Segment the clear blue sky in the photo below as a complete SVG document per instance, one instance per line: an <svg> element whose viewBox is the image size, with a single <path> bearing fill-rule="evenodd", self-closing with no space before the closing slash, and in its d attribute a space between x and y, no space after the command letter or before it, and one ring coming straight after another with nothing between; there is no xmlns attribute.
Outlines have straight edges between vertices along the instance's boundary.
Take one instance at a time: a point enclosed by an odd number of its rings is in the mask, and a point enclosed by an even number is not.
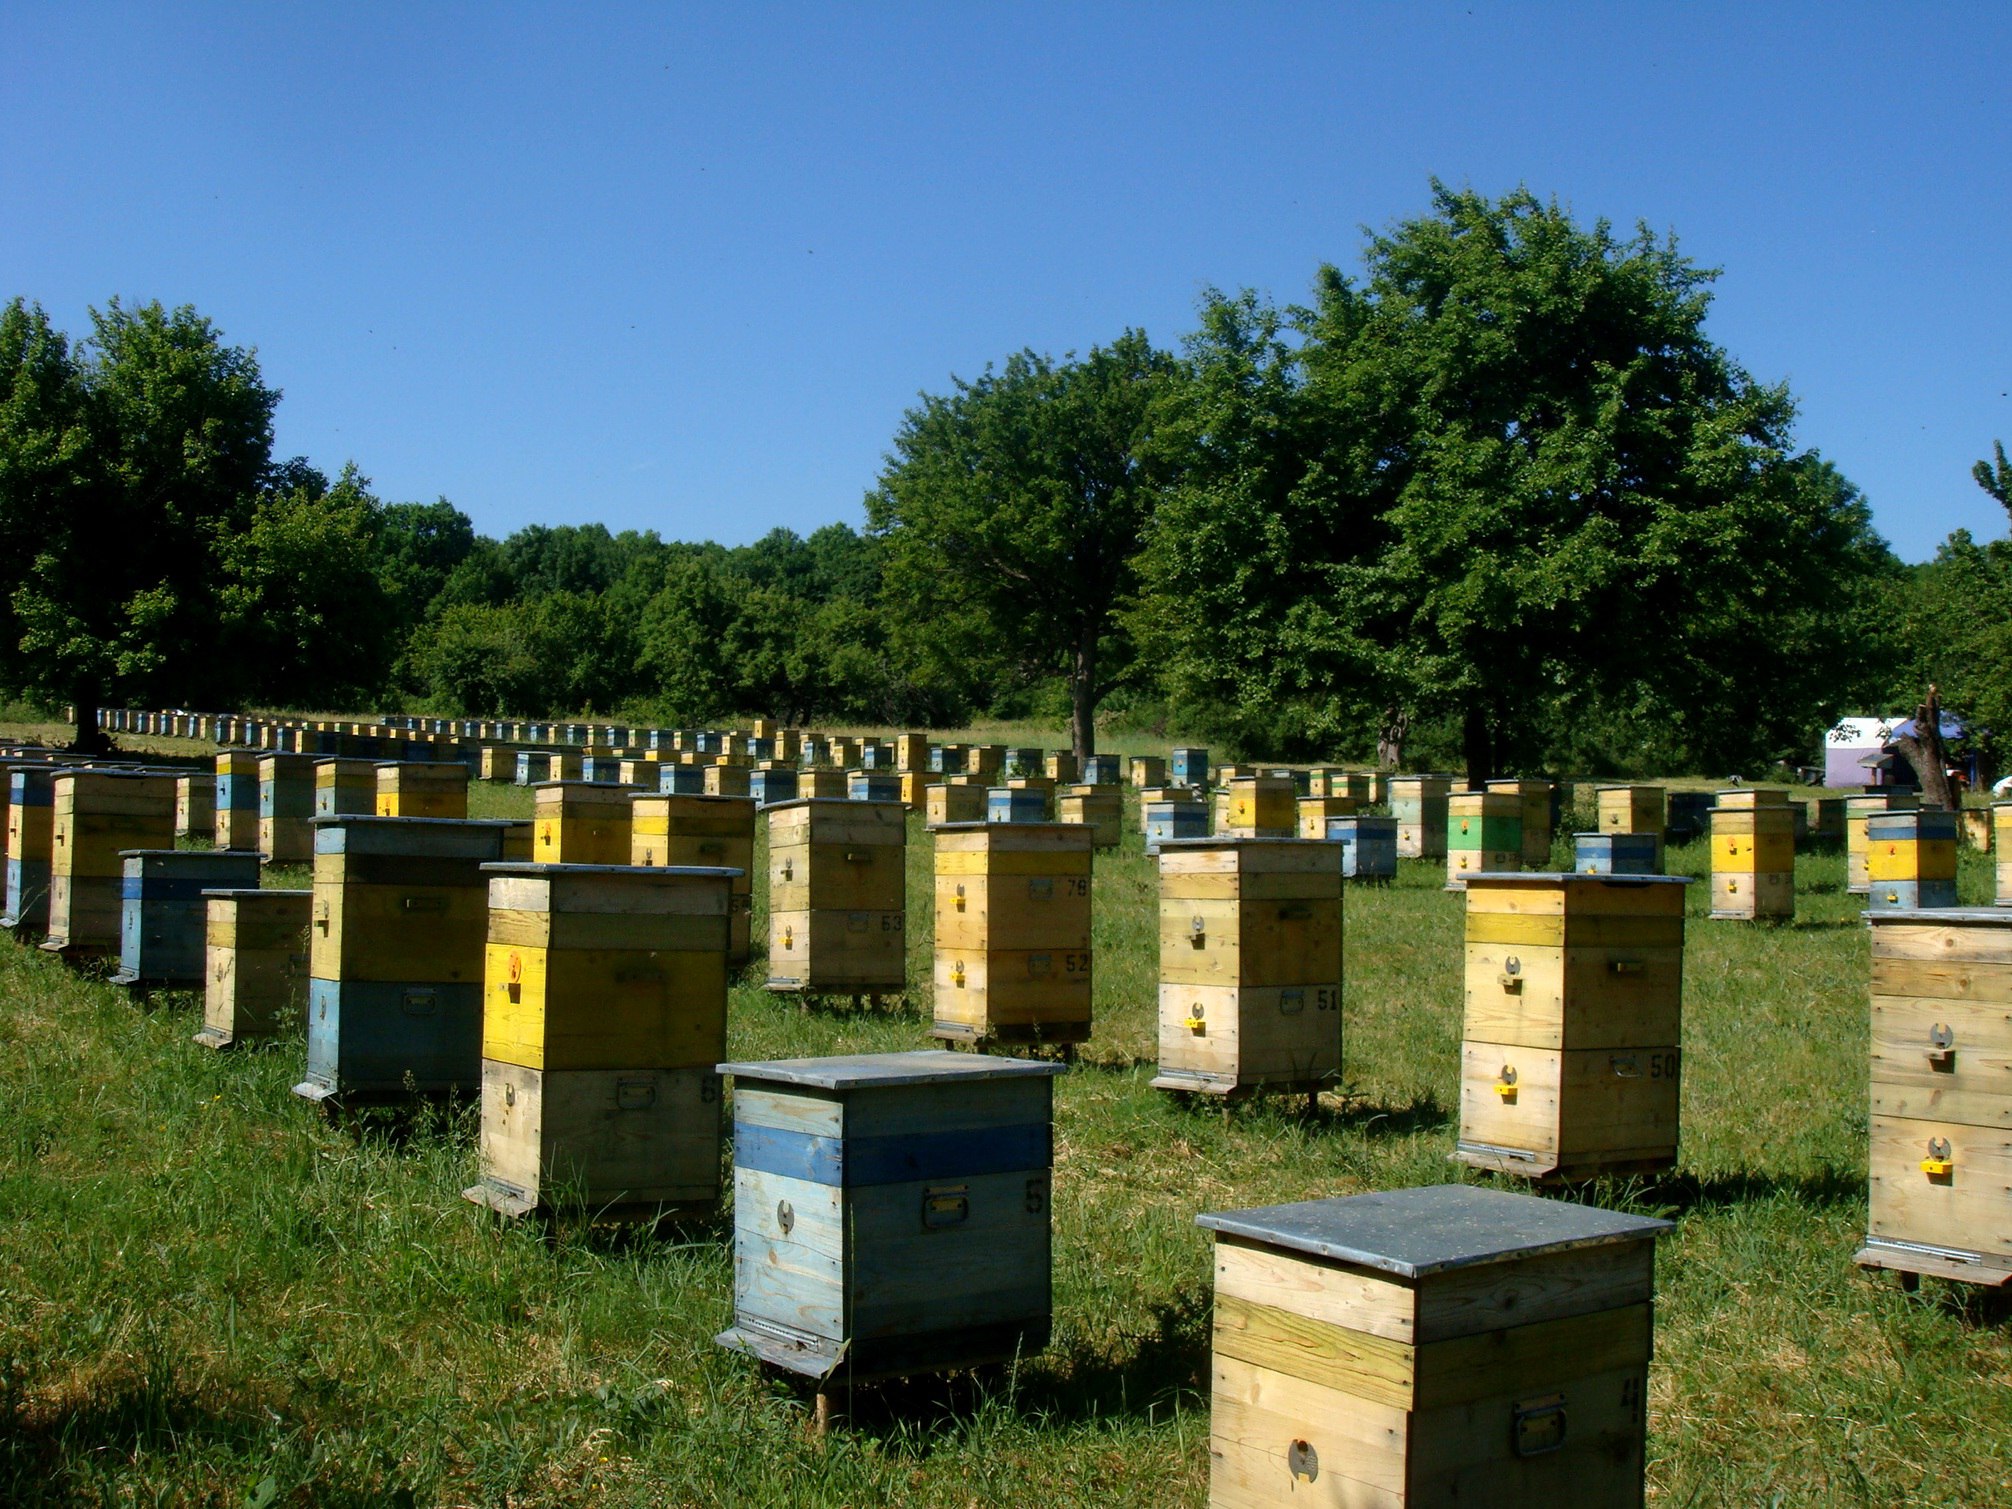
<svg viewBox="0 0 2012 1509"><path fill-rule="evenodd" d="M1899 553L1920 560L1955 526L1998 537L2008 521L1967 476L1995 436L2012 443L2010 8L1825 5L846 5L806 6L86 5L15 0L0 12L0 296L28 295L74 334L109 296L195 304L284 388L276 448L333 469L354 458L388 500L450 498L493 535L530 523L592 522L730 542L862 518L860 503L906 406L1024 345L1060 354L1138 326L1172 345L1207 285L1300 298L1322 260L1357 267L1363 230L1425 211L1431 175L1495 195L1522 183L1580 216L1675 231L1691 257L1724 270L1709 329L1757 377L1788 380L1803 405L1799 433L1861 486Z"/></svg>

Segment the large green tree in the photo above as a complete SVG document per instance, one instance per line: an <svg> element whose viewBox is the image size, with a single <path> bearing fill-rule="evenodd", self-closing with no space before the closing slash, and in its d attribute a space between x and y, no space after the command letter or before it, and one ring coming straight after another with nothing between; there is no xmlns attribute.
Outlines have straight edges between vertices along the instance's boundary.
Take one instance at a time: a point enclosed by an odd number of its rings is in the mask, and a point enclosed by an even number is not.
<svg viewBox="0 0 2012 1509"><path fill-rule="evenodd" d="M978 693L987 679L1060 677L1069 689L1072 744L1080 756L1095 751L1095 711L1129 673L1134 655L1119 611L1136 585L1136 560L1159 494L1151 463L1156 402L1175 365L1140 332L1128 331L1112 344L1060 362L1024 350L974 381L955 380L949 395L928 395L906 414L876 488L866 499L870 533L885 546L883 601L899 641L930 674Z"/></svg>
<svg viewBox="0 0 2012 1509"><path fill-rule="evenodd" d="M1180 479L1156 519L1144 620L1164 627L1159 656L1176 682L1225 684L1246 711L1297 704L1306 726L1331 732L1435 718L1453 725L1470 780L1586 748L1590 735L1697 767L1752 765L1794 748L1867 674L1865 647L1848 604L1893 564L1854 489L1818 458L1792 447L1790 394L1745 374L1704 332L1712 275L1644 228L1625 238L1519 190L1496 201L1435 185L1433 212L1369 239L1362 281L1322 268L1311 305L1278 315L1249 299L1208 299L1186 385L1203 403Z"/></svg>

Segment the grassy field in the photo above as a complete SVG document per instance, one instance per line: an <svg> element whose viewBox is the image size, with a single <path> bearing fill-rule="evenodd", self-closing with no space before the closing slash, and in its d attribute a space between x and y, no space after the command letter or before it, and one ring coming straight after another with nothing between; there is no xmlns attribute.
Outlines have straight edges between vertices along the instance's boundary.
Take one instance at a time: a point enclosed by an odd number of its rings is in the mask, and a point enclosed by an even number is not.
<svg viewBox="0 0 2012 1509"><path fill-rule="evenodd" d="M304 1060L301 1039L227 1056L194 1047L199 1001L169 994L144 1004L33 949L0 943L0 1498L7 1504L648 1504L1199 1505L1206 1500L1209 1252L1196 1212L1453 1179L1462 909L1436 865L1406 863L1397 884L1348 894L1346 1079L1313 1120L1259 1104L1224 1118L1154 1091L1155 877L1130 820L1124 850L1096 861L1097 1038L1057 1092L1056 1337L1047 1352L997 1374L860 1393L846 1428L817 1440L796 1393L711 1343L732 1315L728 1216L670 1237L503 1228L459 1197L475 1176L474 1117L466 1105L333 1127L287 1092ZM1650 1497L1660 1505L1983 1505L2012 1503L2012 1337L2001 1309L1931 1280L1914 1297L1850 1264L1865 1221L1867 942L1837 854L1801 858L1797 924L1767 929L1705 921L1705 886L1692 886L1686 986L1683 1168L1673 1180L1594 1187L1583 1198L1675 1218L1660 1255L1649 1452ZM911 830L910 978L922 984L898 1010L805 1012L767 996L752 973L732 991L729 1053L744 1058L926 1046L930 845ZM479 814L528 814L527 792L480 787ZM1965 855L1963 899L1990 899L1988 861ZM1702 844L1672 850L1673 871L1703 874Z"/></svg>

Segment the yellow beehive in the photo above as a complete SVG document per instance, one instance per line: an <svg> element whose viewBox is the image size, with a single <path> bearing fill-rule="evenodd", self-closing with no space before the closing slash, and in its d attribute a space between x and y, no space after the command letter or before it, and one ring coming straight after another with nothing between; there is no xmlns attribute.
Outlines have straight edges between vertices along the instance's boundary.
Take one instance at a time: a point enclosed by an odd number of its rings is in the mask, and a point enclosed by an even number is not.
<svg viewBox="0 0 2012 1509"><path fill-rule="evenodd" d="M753 720L751 732L753 738L774 742L781 730L779 722L771 718L764 717Z"/></svg>
<svg viewBox="0 0 2012 1509"><path fill-rule="evenodd" d="M776 991L831 992L877 995L905 990L905 810L899 802L805 799L768 807L769 989Z"/></svg>
<svg viewBox="0 0 2012 1509"><path fill-rule="evenodd" d="M927 773L929 765L928 740L926 735L918 733L905 733L897 736L894 741L896 770L905 773Z"/></svg>
<svg viewBox="0 0 2012 1509"><path fill-rule="evenodd" d="M966 752L965 773L994 779L1002 772L1007 752L1006 745L971 745Z"/></svg>
<svg viewBox="0 0 2012 1509"><path fill-rule="evenodd" d="M799 798L832 799L842 800L848 797L848 776L845 770L830 768L815 768L799 772L798 792Z"/></svg>
<svg viewBox="0 0 2012 1509"><path fill-rule="evenodd" d="M913 812L926 812L929 790L942 781L941 776L921 768L912 768L901 773L899 777L899 788L903 805Z"/></svg>
<svg viewBox="0 0 2012 1509"><path fill-rule="evenodd" d="M1160 846L1159 1072L1154 1087L1233 1096L1265 1088L1316 1093L1340 1073L1343 918L1340 844L1295 839L1166 839Z"/></svg>
<svg viewBox="0 0 2012 1509"><path fill-rule="evenodd" d="M1485 788L1488 792L1506 794L1516 798L1521 826L1522 842L1521 846L1522 868L1543 869L1550 861L1554 836L1552 819L1554 786L1549 780L1523 778L1503 778L1486 781Z"/></svg>
<svg viewBox="0 0 2012 1509"><path fill-rule="evenodd" d="M513 782L516 774L516 749L506 746L486 744L480 749L478 773L481 780L489 782Z"/></svg>
<svg viewBox="0 0 2012 1509"><path fill-rule="evenodd" d="M728 954L730 962L742 963L750 956L756 803L752 798L687 794L643 793L631 798L631 865L642 867L665 866L727 867L741 872L731 881Z"/></svg>
<svg viewBox="0 0 2012 1509"><path fill-rule="evenodd" d="M1670 1222L1490 1189L1447 1184L1199 1216L1197 1223L1216 1232L1209 1502L1218 1509L1433 1509L1457 1505L1513 1506L1517 1509L1638 1509L1644 1500L1647 1370L1652 1350L1653 1246Z"/></svg>
<svg viewBox="0 0 2012 1509"><path fill-rule="evenodd" d="M1314 795L1299 799L1297 804L1298 824L1298 837L1325 841L1327 834L1328 819L1356 815L1362 805L1357 799L1346 795Z"/></svg>
<svg viewBox="0 0 2012 1509"><path fill-rule="evenodd" d="M1147 756L1132 756L1127 763L1128 783L1137 788L1165 786L1167 777L1167 763L1165 757Z"/></svg>
<svg viewBox="0 0 2012 1509"><path fill-rule="evenodd" d="M1868 844L1867 823L1872 816L1886 813L1916 810L1920 805L1917 793L1896 790L1866 793L1846 798L1845 811L1847 855L1847 892L1853 894L1867 894L1870 888L1867 860Z"/></svg>
<svg viewBox="0 0 2012 1509"><path fill-rule="evenodd" d="M1048 751L1044 757L1044 773L1059 785L1072 785L1080 782L1080 761L1072 751Z"/></svg>
<svg viewBox="0 0 2012 1509"><path fill-rule="evenodd" d="M1996 1287L2012 1283L2012 1044L2012 916L1993 908L1871 911L1870 1225L1860 1264Z"/></svg>
<svg viewBox="0 0 2012 1509"><path fill-rule="evenodd" d="M1455 1157L1473 1166L1532 1178L1583 1179L1602 1173L1647 1172L1674 1166L1678 1143L1684 885L1682 876L1527 873L1479 875L1468 882L1460 1130Z"/></svg>
<svg viewBox="0 0 2012 1509"><path fill-rule="evenodd" d="M1664 787L1644 785L1612 785L1596 788L1597 828L1602 833L1652 834L1656 840L1655 866L1660 871L1664 866L1663 837L1667 823L1667 795Z"/></svg>
<svg viewBox="0 0 2012 1509"><path fill-rule="evenodd" d="M631 853L630 823L632 791L621 785L554 780L534 787L534 860L539 863L628 865Z"/></svg>
<svg viewBox="0 0 2012 1509"><path fill-rule="evenodd" d="M959 1043L1077 1044L1091 1037L1091 833L1084 825L1065 823L976 823L935 828L934 1037Z"/></svg>
<svg viewBox="0 0 2012 1509"><path fill-rule="evenodd" d="M203 1027L193 1038L199 1045L219 1049L270 1038L298 1027L303 1020L309 983L309 937L312 891L304 890L228 890L206 891L206 968Z"/></svg>
<svg viewBox="0 0 2012 1509"><path fill-rule="evenodd" d="M53 778L49 912L45 950L84 953L117 952L121 941L124 864L121 851L172 849L177 778L163 773L61 770Z"/></svg>
<svg viewBox="0 0 2012 1509"><path fill-rule="evenodd" d="M1056 819L1063 823L1087 825L1091 830L1095 848L1110 849L1119 847L1122 839L1122 793L1117 787L1079 784L1061 789L1055 797Z"/></svg>
<svg viewBox="0 0 2012 1509"><path fill-rule="evenodd" d="M834 736L829 742L828 764L841 771L858 766L863 746L862 739L850 737Z"/></svg>
<svg viewBox="0 0 2012 1509"><path fill-rule="evenodd" d="M669 1209L709 1208L719 1196L721 1125L716 1064L724 1057L731 874L722 868L501 865L484 866L490 879L483 1008L481 1178L464 1196L511 1216L539 1208L585 1210L598 1220L657 1216Z"/></svg>
<svg viewBox="0 0 2012 1509"><path fill-rule="evenodd" d="M1996 854L1996 903L2002 906L2012 906L2012 802L1993 803L1992 811Z"/></svg>
<svg viewBox="0 0 2012 1509"><path fill-rule="evenodd" d="M1795 813L1784 791L1743 787L1718 793L1711 817L1711 918L1732 920L1791 919L1795 913Z"/></svg>
<svg viewBox="0 0 2012 1509"><path fill-rule="evenodd" d="M974 777L958 777L929 786L926 791L925 818L928 825L934 827L952 824L985 821L988 789Z"/></svg>
<svg viewBox="0 0 2012 1509"><path fill-rule="evenodd" d="M1297 830L1297 791L1292 779L1273 776L1244 775L1232 777L1227 783L1227 803L1218 826L1221 834L1231 837L1292 837Z"/></svg>
<svg viewBox="0 0 2012 1509"><path fill-rule="evenodd" d="M374 767L377 816L464 819L468 817L468 769L459 762L382 762Z"/></svg>

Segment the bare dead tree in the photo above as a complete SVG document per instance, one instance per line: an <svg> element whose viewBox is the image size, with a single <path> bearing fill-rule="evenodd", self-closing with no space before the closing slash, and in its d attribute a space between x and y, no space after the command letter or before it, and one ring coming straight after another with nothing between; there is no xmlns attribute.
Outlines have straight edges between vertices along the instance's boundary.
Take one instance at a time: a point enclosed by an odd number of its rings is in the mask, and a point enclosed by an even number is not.
<svg viewBox="0 0 2012 1509"><path fill-rule="evenodd" d="M1953 811L1959 806L1948 772L1947 758L1940 731L1942 709L1937 685L1931 684L1925 701L1918 706L1913 717L1914 734L1894 737L1892 744L1915 770L1924 806Z"/></svg>

